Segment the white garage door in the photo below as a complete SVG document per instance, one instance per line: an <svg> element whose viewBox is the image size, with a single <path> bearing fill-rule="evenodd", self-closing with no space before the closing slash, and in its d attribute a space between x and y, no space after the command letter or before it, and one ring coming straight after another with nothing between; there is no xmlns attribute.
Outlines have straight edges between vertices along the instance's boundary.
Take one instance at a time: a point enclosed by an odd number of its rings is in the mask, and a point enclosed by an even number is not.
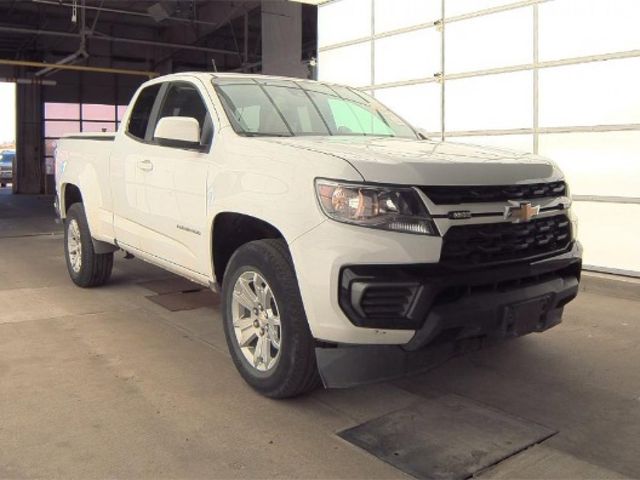
<svg viewBox="0 0 640 480"><path fill-rule="evenodd" d="M640 0L334 0L320 6L318 17L319 54L318 79L350 84L369 91L414 124L430 132L434 137L536 152L556 160L569 179L580 224L579 236L585 247L585 263L592 269L640 276L640 66Z"/></svg>

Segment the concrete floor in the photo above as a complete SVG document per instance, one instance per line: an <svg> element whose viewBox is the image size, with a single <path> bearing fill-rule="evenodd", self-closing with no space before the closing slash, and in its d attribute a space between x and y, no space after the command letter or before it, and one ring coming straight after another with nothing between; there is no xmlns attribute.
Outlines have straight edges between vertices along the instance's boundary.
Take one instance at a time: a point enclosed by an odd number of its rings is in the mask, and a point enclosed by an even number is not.
<svg viewBox="0 0 640 480"><path fill-rule="evenodd" d="M258 396L241 381L227 353L218 310L214 306L173 313L145 298L153 293L138 283L168 277L165 272L135 260L117 259L111 284L90 291L76 288L68 278L63 260L60 227L51 221L49 199L0 197L0 478L46 477L261 478L407 478L401 472L340 439L335 432L420 401L453 393L556 429L560 433L480 474L484 478L640 478L640 304L632 283L621 298L585 291L567 308L564 324L548 332L512 341L452 361L419 377L347 390L321 391L291 401L273 401Z"/></svg>

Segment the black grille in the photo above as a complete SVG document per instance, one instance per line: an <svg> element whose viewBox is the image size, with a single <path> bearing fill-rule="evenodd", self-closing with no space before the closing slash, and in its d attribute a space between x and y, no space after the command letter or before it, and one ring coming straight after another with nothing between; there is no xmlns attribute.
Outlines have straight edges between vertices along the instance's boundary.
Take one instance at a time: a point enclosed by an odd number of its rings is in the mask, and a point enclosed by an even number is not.
<svg viewBox="0 0 640 480"><path fill-rule="evenodd" d="M403 287L384 285L386 286L369 286L364 292L360 301L360 307L367 318L372 319L399 317L404 317L414 294L414 288L408 287Z"/></svg>
<svg viewBox="0 0 640 480"><path fill-rule="evenodd" d="M559 182L528 184L524 185L492 186L429 186L419 187L434 204L455 204L470 203L493 202L505 202L509 200L520 200L562 196L566 194L566 184L560 180Z"/></svg>
<svg viewBox="0 0 640 480"><path fill-rule="evenodd" d="M521 260L556 253L566 249L570 246L572 239L570 222L564 214L556 216L536 219L526 223L499 223L453 226L446 233L443 240L443 248L441 258L441 263L459 266L467 266Z"/></svg>

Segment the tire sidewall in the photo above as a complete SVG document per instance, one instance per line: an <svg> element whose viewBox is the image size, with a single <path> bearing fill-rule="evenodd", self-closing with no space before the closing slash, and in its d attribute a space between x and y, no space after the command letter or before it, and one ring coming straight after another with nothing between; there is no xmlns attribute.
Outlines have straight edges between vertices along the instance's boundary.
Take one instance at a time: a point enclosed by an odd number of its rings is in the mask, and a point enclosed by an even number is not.
<svg viewBox="0 0 640 480"><path fill-rule="evenodd" d="M91 274L88 264L93 254L91 239L82 204L76 203L71 206L68 211L65 219L64 242L64 247L65 259L69 274L74 283L81 286L89 285ZM72 219L77 222L80 234L81 246L80 250L81 256L81 267L79 272L75 272L70 261L68 246L69 229Z"/></svg>

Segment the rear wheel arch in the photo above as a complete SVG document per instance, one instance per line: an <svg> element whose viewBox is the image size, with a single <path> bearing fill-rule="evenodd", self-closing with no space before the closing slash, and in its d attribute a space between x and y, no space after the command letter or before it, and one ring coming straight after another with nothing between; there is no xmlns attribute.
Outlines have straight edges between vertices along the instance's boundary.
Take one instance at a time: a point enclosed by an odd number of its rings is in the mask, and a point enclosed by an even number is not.
<svg viewBox="0 0 640 480"><path fill-rule="evenodd" d="M211 247L213 272L217 282L221 286L225 270L231 257L237 249L248 242L265 239L282 239L286 241L285 237L279 229L270 223L252 216L236 212L222 212L217 214L212 223L211 239Z"/></svg>
<svg viewBox="0 0 640 480"><path fill-rule="evenodd" d="M82 195L79 187L74 184L70 183L63 184L62 199L62 203L60 211L66 216L69 209L74 203L83 203Z"/></svg>

